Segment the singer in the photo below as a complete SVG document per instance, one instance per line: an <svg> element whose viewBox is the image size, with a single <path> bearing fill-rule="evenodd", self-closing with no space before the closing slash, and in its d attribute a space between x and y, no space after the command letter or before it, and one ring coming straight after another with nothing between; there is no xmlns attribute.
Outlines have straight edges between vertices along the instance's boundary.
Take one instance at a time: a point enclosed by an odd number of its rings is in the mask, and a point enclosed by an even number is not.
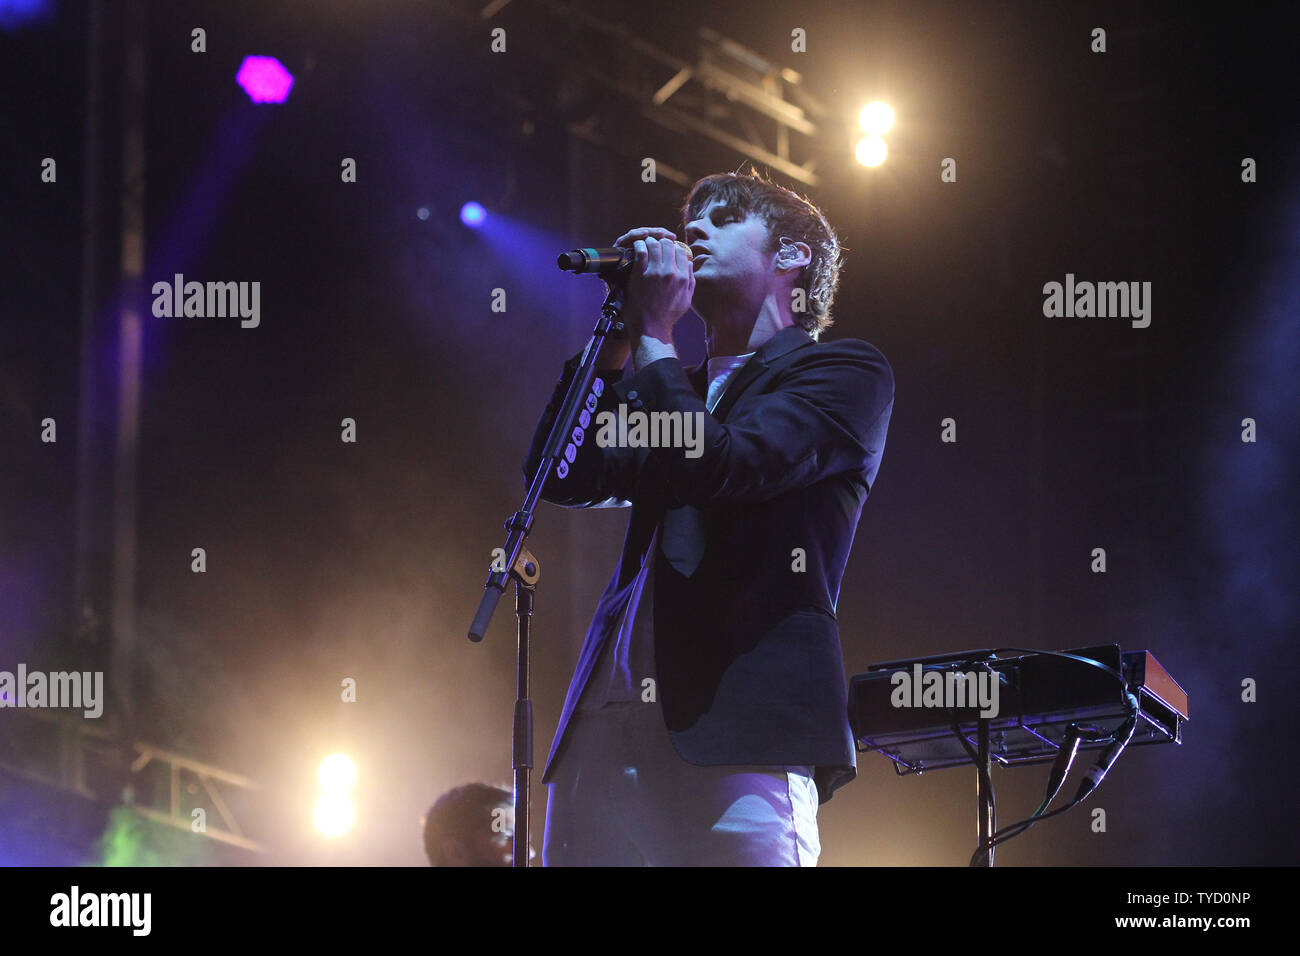
<svg viewBox="0 0 1300 956"><path fill-rule="evenodd" d="M703 414L702 453L691 457L684 448L582 444L564 476L548 475L543 497L565 507L632 507L621 559L602 595L579 656L543 777L549 789L543 853L544 865L816 865L820 850L816 808L857 774L836 612L841 581L860 515L880 466L895 394L892 370L879 349L859 339L818 342L828 325L842 257L836 233L817 207L751 169L750 173L709 175L692 186L681 211L692 259L667 228L634 228L614 244L635 250L623 313L628 338L607 340L599 358L599 414L621 404L651 413ZM692 307L706 324L707 361L684 370L673 344L673 327ZM523 468L533 474L579 357L570 359L537 428Z"/></svg>

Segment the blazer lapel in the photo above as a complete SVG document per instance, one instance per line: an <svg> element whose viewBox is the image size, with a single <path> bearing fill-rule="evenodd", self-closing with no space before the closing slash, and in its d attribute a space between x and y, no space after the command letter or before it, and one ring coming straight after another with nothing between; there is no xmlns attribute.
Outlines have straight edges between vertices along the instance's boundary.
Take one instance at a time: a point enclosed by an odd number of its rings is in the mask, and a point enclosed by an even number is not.
<svg viewBox="0 0 1300 956"><path fill-rule="evenodd" d="M663 519L659 548L666 559L682 576L691 577L702 559L707 542L708 514L693 506L667 507ZM796 348L813 343L810 335L795 325L779 332L762 345L751 358L733 375L712 414L717 420L722 421L741 395L768 368L768 363ZM686 374L697 394L704 398L707 387L707 359L702 365Z"/></svg>
<svg viewBox="0 0 1300 956"><path fill-rule="evenodd" d="M703 399L706 397L707 383L707 359L698 366L687 371L687 378L697 395Z"/></svg>
<svg viewBox="0 0 1300 956"><path fill-rule="evenodd" d="M756 352L733 376L726 386L723 394L712 414L719 421L723 421L743 392L766 371L771 362L793 350L813 342L811 336L798 326L789 326L767 340Z"/></svg>

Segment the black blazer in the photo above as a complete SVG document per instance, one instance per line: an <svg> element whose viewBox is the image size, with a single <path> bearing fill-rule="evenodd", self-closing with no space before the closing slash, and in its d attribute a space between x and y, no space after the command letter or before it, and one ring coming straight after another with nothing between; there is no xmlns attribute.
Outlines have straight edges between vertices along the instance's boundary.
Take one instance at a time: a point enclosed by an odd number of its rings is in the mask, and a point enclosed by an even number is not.
<svg viewBox="0 0 1300 956"><path fill-rule="evenodd" d="M542 781L546 780L564 744L565 730L618 612L613 597L638 571L656 526L664 522L654 575L654 637L658 695L672 743L684 760L697 765L812 765L822 803L856 775L855 749L847 717L846 683L836 613L842 576L862 509L880 465L894 398L893 370L877 348L854 338L820 344L793 325L772 336L732 377L712 415L704 407L707 363L687 372L676 358L661 359L624 378L622 371L600 372L574 441L574 460L549 475L542 497L565 507L632 506L621 560L602 596L578 660ZM621 403L630 411L704 412L703 454L690 458L682 448L597 447L597 416ZM570 359L537 428L524 466L525 478L532 475L579 358Z"/></svg>

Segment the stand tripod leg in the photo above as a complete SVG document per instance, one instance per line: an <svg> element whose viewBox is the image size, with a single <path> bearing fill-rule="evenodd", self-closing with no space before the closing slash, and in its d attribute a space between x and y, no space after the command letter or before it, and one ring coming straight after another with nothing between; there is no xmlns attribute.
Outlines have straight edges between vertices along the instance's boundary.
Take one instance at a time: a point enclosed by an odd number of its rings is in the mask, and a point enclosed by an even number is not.
<svg viewBox="0 0 1300 956"><path fill-rule="evenodd" d="M530 626L535 587L516 578L516 612L518 623L517 673L517 698L514 712L513 753L515 813L515 826L513 842L513 867L525 867L529 866L530 830L530 772L533 765L533 725L529 683L529 648Z"/></svg>
<svg viewBox="0 0 1300 956"><path fill-rule="evenodd" d="M977 774L978 830L979 846L987 846L994 832L993 805L993 796L988 784L991 784L991 767L989 721L981 717L977 723L977 749L978 759ZM989 867L993 865L994 848L990 848L984 856L984 866Z"/></svg>

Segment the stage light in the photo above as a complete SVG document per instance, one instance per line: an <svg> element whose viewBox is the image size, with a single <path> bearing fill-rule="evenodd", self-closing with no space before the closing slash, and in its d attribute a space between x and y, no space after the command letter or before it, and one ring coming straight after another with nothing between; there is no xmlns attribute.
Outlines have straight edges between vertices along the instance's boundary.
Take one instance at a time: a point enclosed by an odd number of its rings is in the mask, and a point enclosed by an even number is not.
<svg viewBox="0 0 1300 956"><path fill-rule="evenodd" d="M277 58L268 56L246 56L242 62L236 77L236 81L254 103L283 103L287 98L295 80Z"/></svg>
<svg viewBox="0 0 1300 956"><path fill-rule="evenodd" d="M357 771L355 764L350 757L341 753L335 753L324 758L318 768L318 780L321 787L328 794L340 794L352 789L356 783Z"/></svg>
<svg viewBox="0 0 1300 956"><path fill-rule="evenodd" d="M473 228L479 227L484 221L486 217L486 211L479 203L470 201L464 204L461 209L460 214L461 221L467 226Z"/></svg>
<svg viewBox="0 0 1300 956"><path fill-rule="evenodd" d="M868 136L859 141L854 152L858 162L865 166L874 167L881 165L884 161L888 151L885 141L878 136Z"/></svg>
<svg viewBox="0 0 1300 956"><path fill-rule="evenodd" d="M862 109L859 116L860 125L863 131L868 134L878 136L882 135L891 128L894 117L893 111L887 104L877 101L869 104Z"/></svg>
<svg viewBox="0 0 1300 956"><path fill-rule="evenodd" d="M342 835L352 828L355 818L355 812L352 804L347 797L337 793L327 794L319 799L313 813L313 820L318 831L325 837L334 838Z"/></svg>
<svg viewBox="0 0 1300 956"><path fill-rule="evenodd" d="M36 26L52 18L54 11L54 0L0 0L0 29L6 30L17 29L27 26Z"/></svg>

